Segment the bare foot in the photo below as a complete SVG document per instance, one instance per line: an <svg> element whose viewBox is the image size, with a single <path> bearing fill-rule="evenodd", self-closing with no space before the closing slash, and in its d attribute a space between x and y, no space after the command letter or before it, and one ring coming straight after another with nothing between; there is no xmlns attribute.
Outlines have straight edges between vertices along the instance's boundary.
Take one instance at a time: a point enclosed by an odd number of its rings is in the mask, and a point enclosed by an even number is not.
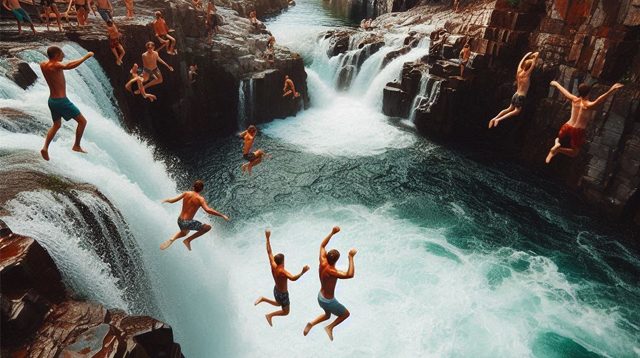
<svg viewBox="0 0 640 358"><path fill-rule="evenodd" d="M307 335L313 326L312 327L311 323L307 323L307 325L306 325L304 330L303 333L304 336L308 336Z"/></svg>
<svg viewBox="0 0 640 358"><path fill-rule="evenodd" d="M134 93L135 95L139 95L140 94L140 90L136 90Z"/></svg>
<svg viewBox="0 0 640 358"><path fill-rule="evenodd" d="M552 158L556 155L558 150L561 146L560 142L558 138L556 138L554 146L550 149L548 156L547 156L545 161L548 165L551 162Z"/></svg>
<svg viewBox="0 0 640 358"><path fill-rule="evenodd" d="M265 317L267 321L271 327L273 326L272 323L272 317L268 314L266 315L265 316Z"/></svg>
<svg viewBox="0 0 640 358"><path fill-rule="evenodd" d="M332 328L330 326L326 326L325 329L325 330L329 337L331 341L333 341L333 337Z"/></svg>
<svg viewBox="0 0 640 358"><path fill-rule="evenodd" d="M50 159L48 153L49 152L45 149L42 149L40 152L42 157L43 157L44 160L49 161Z"/></svg>
<svg viewBox="0 0 640 358"><path fill-rule="evenodd" d="M191 248L190 241L187 240L189 239L187 239L183 241L183 243L190 252L191 250Z"/></svg>
<svg viewBox="0 0 640 358"><path fill-rule="evenodd" d="M261 297L255 301L254 306L255 306L262 302L263 301L263 297Z"/></svg>
<svg viewBox="0 0 640 358"><path fill-rule="evenodd" d="M161 244L160 247L161 250L164 250L171 246L173 242L170 238L169 240L166 241Z"/></svg>
<svg viewBox="0 0 640 358"><path fill-rule="evenodd" d="M243 175L246 171L247 169L247 164L243 164L241 167Z"/></svg>
<svg viewBox="0 0 640 358"><path fill-rule="evenodd" d="M493 128L495 120L496 119L493 119L489 121L488 127L489 129Z"/></svg>
<svg viewBox="0 0 640 358"><path fill-rule="evenodd" d="M75 145L72 148L73 151L81 153L85 153L86 154L87 152L79 146Z"/></svg>

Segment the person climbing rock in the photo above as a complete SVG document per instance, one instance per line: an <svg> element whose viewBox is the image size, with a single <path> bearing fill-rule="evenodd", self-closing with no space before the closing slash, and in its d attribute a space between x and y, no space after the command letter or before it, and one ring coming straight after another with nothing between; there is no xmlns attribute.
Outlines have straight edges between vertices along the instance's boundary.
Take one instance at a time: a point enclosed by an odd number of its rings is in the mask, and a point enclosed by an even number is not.
<svg viewBox="0 0 640 358"><path fill-rule="evenodd" d="M297 98L301 95L296 91L294 82L292 81L288 75L285 75L285 80L283 90L283 97L287 97L291 96L291 98Z"/></svg>
<svg viewBox="0 0 640 358"><path fill-rule="evenodd" d="M313 327L318 324L331 318L332 314L337 316L337 319L324 328L332 342L333 340L333 329L349 317L351 313L334 297L335 289L338 279L349 279L353 278L355 274L354 257L357 252L354 248L349 251L349 266L346 272L340 271L335 268L335 263L339 260L340 254L337 250L333 249L327 252L326 247L333 236L340 232L340 228L335 226L332 231L322 242L320 248L319 263L319 273L321 284L321 289L318 295L318 303L325 312L307 324L303 332L305 337Z"/></svg>
<svg viewBox="0 0 640 358"><path fill-rule="evenodd" d="M144 98L152 102L158 98L155 95L146 93L144 86L144 78L142 75L142 71L139 67L137 63L134 63L130 71L131 76L129 81L125 85L125 89L130 92L133 92L132 87L134 83L137 84L139 94Z"/></svg>
<svg viewBox="0 0 640 358"><path fill-rule="evenodd" d="M169 65L164 61L160 57L157 51L155 51L155 44L149 40L146 45L147 50L142 54L143 70L143 75L145 83L144 88L147 89L154 86L161 84L163 81L163 77L161 72L158 67L157 63L159 62L169 69L170 71L174 71L173 67ZM136 90L135 94L139 94L140 92Z"/></svg>
<svg viewBox="0 0 640 358"><path fill-rule="evenodd" d="M561 91L559 92L572 102L572 109L570 118L560 129L554 145L550 150L545 160L548 165L556 154L563 154L572 157L576 157L580 152L581 147L585 141L585 130L592 119L594 109L605 101L610 96L611 96L624 86L619 83L614 84L609 90L600 96L594 101L589 101L588 96L592 87L584 83L580 84L578 88L578 96L575 96L556 81L552 81L550 85Z"/></svg>
<svg viewBox="0 0 640 358"><path fill-rule="evenodd" d="M243 139L243 152L242 150L243 157L247 162L241 166L242 173L248 172L249 175L251 175L253 167L261 163L263 159L266 154L260 149L253 152L251 151L257 134L257 129L254 125L250 125L247 130L246 130L238 135Z"/></svg>
<svg viewBox="0 0 640 358"><path fill-rule="evenodd" d="M108 20L106 23L110 49L114 55L118 66L122 65L122 60L125 54L125 51L122 45L121 40L122 35L119 31L117 27L112 20Z"/></svg>
<svg viewBox="0 0 640 358"><path fill-rule="evenodd" d="M40 152L44 160L49 160L48 148L61 126L61 119L69 120L73 118L78 123L76 131L75 142L71 150L82 153L87 153L81 146L81 141L87 122L85 118L80 111L66 96L66 82L63 70L71 70L76 68L94 55L94 52L89 52L81 58L64 64L61 62L64 58L64 53L58 46L52 46L47 49L48 60L39 64L50 91L50 96L48 101L48 105L51 112L53 123L46 136L44 145Z"/></svg>
<svg viewBox="0 0 640 358"><path fill-rule="evenodd" d="M3 0L2 4L5 9L13 13L17 21L18 33L20 36L22 33L22 27L21 23L28 23L34 35L37 33L34 27L32 20L25 10L21 6L19 0Z"/></svg>
<svg viewBox="0 0 640 358"><path fill-rule="evenodd" d="M44 12L44 16L46 20L47 31L51 30L50 29L50 20L51 22L50 16L52 12L55 15L59 31L62 32L63 30L61 22L61 16L56 4L55 5L55 0L41 0L41 6Z"/></svg>
<svg viewBox="0 0 640 358"><path fill-rule="evenodd" d="M460 77L464 77L464 71L467 66L468 63L471 55L471 52L469 43L465 43L465 44L459 54L460 68Z"/></svg>
<svg viewBox="0 0 640 358"><path fill-rule="evenodd" d="M530 87L530 78L536 64L536 62L539 56L539 52L532 53L530 52L524 56L520 62L516 73L517 91L512 97L511 102L509 107L503 110L495 117L489 121L488 127L491 128L498 126L501 121L503 120L520 114Z"/></svg>
<svg viewBox="0 0 640 358"><path fill-rule="evenodd" d="M190 252L191 250L191 242L206 233L211 229L210 225L201 223L201 222L193 219L198 210L201 208L206 212L211 215L220 217L226 221L230 221L229 217L209 207L204 197L200 194L204 187L204 182L200 180L196 180L193 185L193 190L181 194L173 198L164 200L163 203L175 203L182 200L182 210L177 222L180 229L172 238L164 242L160 246L160 250L165 250L175 241L185 236L191 231L197 231L195 233L184 240L183 243Z"/></svg>
<svg viewBox="0 0 640 358"><path fill-rule="evenodd" d="M175 47L176 46L176 42L175 38L169 35L170 30L160 11L156 11L155 14L156 19L153 23L153 28L155 32L155 35L162 45L158 49L158 51L165 47L167 54L172 55L176 55L177 51Z"/></svg>
<svg viewBox="0 0 640 358"><path fill-rule="evenodd" d="M272 326L272 318L275 316L285 316L289 314L290 310L290 303L288 289L288 280L296 281L305 273L310 269L306 264L298 275L293 275L285 269L285 257L281 252L273 256L270 241L271 231L265 231L266 241L266 248L273 278L275 282L275 285L273 290L274 300L262 296L255 301L254 306L264 302L268 303L274 306L281 306L281 310L275 311L265 315L267 321L270 326Z"/></svg>

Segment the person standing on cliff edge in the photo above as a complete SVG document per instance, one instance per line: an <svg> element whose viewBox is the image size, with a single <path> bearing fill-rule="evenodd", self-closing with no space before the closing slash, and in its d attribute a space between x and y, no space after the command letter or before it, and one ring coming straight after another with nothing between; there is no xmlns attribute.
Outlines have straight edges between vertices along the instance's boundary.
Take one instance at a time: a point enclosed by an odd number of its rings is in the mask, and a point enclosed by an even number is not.
<svg viewBox="0 0 640 358"><path fill-rule="evenodd" d="M335 263L339 260L340 254L337 250L333 249L327 253L326 247L333 236L340 232L340 228L335 226L332 231L322 242L320 248L319 263L319 273L321 284L321 289L318 295L318 303L325 312L307 324L303 332L305 337L313 327L318 324L331 318L332 314L339 317L333 322L324 328L331 341L333 341L333 329L349 317L350 313L335 297L335 288L338 279L349 279L353 278L355 274L354 257L357 252L356 248L349 251L349 264L347 272L340 271L335 268Z"/></svg>
<svg viewBox="0 0 640 358"><path fill-rule="evenodd" d="M275 284L273 291L275 301L261 296L254 304L255 305L265 302L275 306L281 306L283 309L265 315L267 321L270 326L272 326L272 318L275 316L285 316L289 314L290 310L290 304L287 284L288 280L297 281L303 274L309 270L309 266L305 265L298 275L293 275L285 269L284 261L285 257L282 253L279 253L274 256L271 249L270 238L271 232L268 230L265 231L266 241L266 248L269 259L272 274Z"/></svg>
<svg viewBox="0 0 640 358"><path fill-rule="evenodd" d="M590 85L583 83L578 86L578 96L575 96L556 81L552 81L550 85L556 88L568 99L572 102L572 109L570 118L560 129L554 145L550 150L546 159L548 165L556 154L563 154L572 157L576 157L585 141L585 130L592 119L594 109L601 104L610 96L623 87L623 85L619 83L614 84L609 90L600 96L594 101L589 101L587 98L592 88ZM563 145L564 139L568 140L568 147Z"/></svg>
<svg viewBox="0 0 640 358"><path fill-rule="evenodd" d="M51 112L53 123L46 136L44 146L41 151L41 155L45 160L49 160L48 148L61 126L61 119L69 120L73 118L78 123L76 131L75 142L71 150L82 153L87 153L81 146L81 141L87 122L85 118L80 111L66 96L66 82L63 70L71 70L76 68L95 54L89 51L86 55L79 59L71 61L65 64L61 63L64 58L64 53L58 46L52 46L47 49L47 55L49 60L40 64L41 69L50 90L50 95L48 103Z"/></svg>
<svg viewBox="0 0 640 358"><path fill-rule="evenodd" d="M526 98L530 85L530 77L534 69L539 56L539 52L532 53L528 52L522 59L518 66L516 74L517 90L513 96L509 107L501 112L495 117L489 121L488 129L489 128L497 127L499 123L503 120L520 114Z"/></svg>
<svg viewBox="0 0 640 358"><path fill-rule="evenodd" d="M35 29L31 18L21 6L18 0L3 0L2 4L5 9L13 13L14 16L16 17L18 29L18 34L21 35L22 33L22 29L21 22L25 22L29 23L29 25L34 35L37 33Z"/></svg>
<svg viewBox="0 0 640 358"><path fill-rule="evenodd" d="M182 208L181 213L177 221L180 231L175 234L172 238L164 242L160 246L160 250L165 250L176 240L185 236L191 231L197 231L195 233L182 242L190 252L191 250L191 242L206 233L211 229L210 225L201 223L201 222L193 219L198 210L201 208L209 214L223 218L226 222L230 220L227 216L209 207L204 197L200 194L204 187L204 182L200 180L196 180L193 185L193 191L185 192L176 197L164 200L163 203L174 203L182 200Z"/></svg>
<svg viewBox="0 0 640 358"><path fill-rule="evenodd" d="M460 68L460 77L464 77L464 71L469 61L471 54L470 46L469 43L465 43L465 44L459 54Z"/></svg>

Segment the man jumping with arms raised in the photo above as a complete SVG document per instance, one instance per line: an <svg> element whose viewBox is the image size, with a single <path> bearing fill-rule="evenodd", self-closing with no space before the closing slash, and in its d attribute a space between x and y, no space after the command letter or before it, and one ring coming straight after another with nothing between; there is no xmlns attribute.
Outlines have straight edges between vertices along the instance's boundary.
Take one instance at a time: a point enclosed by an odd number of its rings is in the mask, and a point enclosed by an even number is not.
<svg viewBox="0 0 640 358"><path fill-rule="evenodd" d="M550 150L545 162L549 164L556 154L563 154L572 157L576 157L585 141L585 129L593 117L593 110L610 96L623 87L623 85L618 83L614 84L610 89L599 97L594 101L589 101L587 98L591 90L591 86L583 83L579 85L578 90L579 95L575 96L556 81L551 81L551 86L555 87L567 98L572 102L571 118L560 129L554 145ZM569 141L569 147L564 147L562 142L566 137Z"/></svg>
<svg viewBox="0 0 640 358"><path fill-rule="evenodd" d="M78 123L75 140L72 150L81 153L87 153L82 148L80 144L87 121L80 111L66 96L66 82L63 70L68 70L75 69L88 59L93 56L94 52L89 52L81 58L64 64L61 62L64 58L64 53L58 46L52 46L47 49L47 55L49 60L40 64L41 69L50 90L50 96L48 102L52 117L53 123L46 136L44 146L41 151L41 155L45 160L49 160L48 148L61 126L61 119L69 120L73 118Z"/></svg>
<svg viewBox="0 0 640 358"><path fill-rule="evenodd" d="M320 256L319 273L321 284L321 289L318 295L318 302L320 307L326 312L307 324L303 333L306 336L313 327L319 323L330 319L332 313L338 318L333 322L324 328L332 342L333 340L333 329L349 317L350 313L334 296L335 287L337 283L337 279L349 279L353 278L355 273L354 258L357 252L354 248L349 251L349 266L347 272L340 271L335 268L335 264L341 255L337 250L333 249L327 253L325 248L333 236L340 231L340 227L335 226L332 231L322 242L320 248Z"/></svg>
<svg viewBox="0 0 640 358"><path fill-rule="evenodd" d="M272 300L261 296L255 303L254 305L264 302L268 303L274 306L281 306L283 309L265 315L266 319L270 326L272 326L272 318L275 316L285 316L289 314L290 310L290 306L289 295L287 286L288 280L297 281L303 274L309 270L309 266L305 265L302 270L298 275L293 275L286 270L284 266L284 256L281 252L273 256L270 241L270 237L271 233L268 229L265 233L266 239L266 248L270 263L272 275L274 279L275 283L273 292L275 300Z"/></svg>
<svg viewBox="0 0 640 358"><path fill-rule="evenodd" d="M181 213L177 221L180 231L175 234L172 238L164 242L160 245L160 249L165 250L176 240L185 236L191 231L197 231L195 233L183 241L188 250L191 251L191 242L204 234L210 230L211 226L193 219L197 211L201 208L209 214L223 218L226 222L230 220L227 216L209 207L205 199L200 194L204 187L203 181L197 179L193 186L193 191L185 192L176 197L164 200L163 203L174 203L183 200Z"/></svg>

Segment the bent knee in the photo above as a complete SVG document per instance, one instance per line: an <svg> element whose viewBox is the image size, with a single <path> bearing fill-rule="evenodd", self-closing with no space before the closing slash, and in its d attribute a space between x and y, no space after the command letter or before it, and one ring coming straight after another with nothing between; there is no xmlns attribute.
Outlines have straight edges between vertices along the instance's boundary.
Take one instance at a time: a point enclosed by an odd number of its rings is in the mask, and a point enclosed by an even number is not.
<svg viewBox="0 0 640 358"><path fill-rule="evenodd" d="M347 318L350 316L350 312L347 310L345 310L344 315L343 313L342 317Z"/></svg>
<svg viewBox="0 0 640 358"><path fill-rule="evenodd" d="M211 230L212 226L208 224L204 224L202 227L202 230L206 231L204 232Z"/></svg>
<svg viewBox="0 0 640 358"><path fill-rule="evenodd" d="M283 315L288 315L290 312L290 306L285 306L287 307L283 307Z"/></svg>
<svg viewBox="0 0 640 358"><path fill-rule="evenodd" d="M517 115L521 113L521 107L516 107L513 112L516 116Z"/></svg>
<svg viewBox="0 0 640 358"><path fill-rule="evenodd" d="M60 119L54 121L52 127L56 129L57 129L61 128L62 124L62 120Z"/></svg>

